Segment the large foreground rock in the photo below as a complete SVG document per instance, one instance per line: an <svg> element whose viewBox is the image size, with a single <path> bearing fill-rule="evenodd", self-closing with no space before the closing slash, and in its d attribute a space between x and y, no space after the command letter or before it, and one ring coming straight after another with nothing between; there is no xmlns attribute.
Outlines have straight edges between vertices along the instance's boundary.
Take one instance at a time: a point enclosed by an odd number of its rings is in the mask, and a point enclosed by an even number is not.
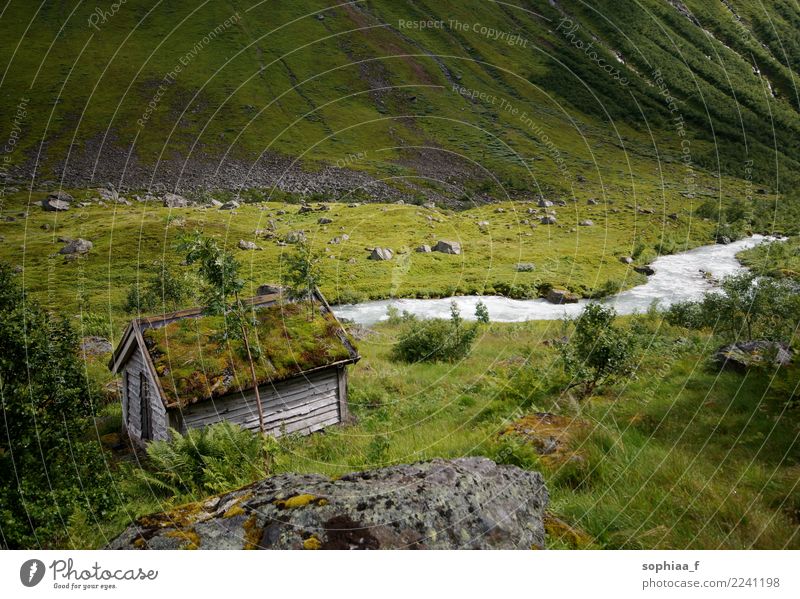
<svg viewBox="0 0 800 599"><path fill-rule="evenodd" d="M499 466L487 458L472 457L449 460L438 460L346 475L336 480L319 475L285 474L269 478L233 492L163 513L140 518L108 546L119 549L165 549L188 548L215 549L390 549L407 548L430 549L526 549L543 547L545 535L543 521L548 495L541 475L511 466Z"/></svg>

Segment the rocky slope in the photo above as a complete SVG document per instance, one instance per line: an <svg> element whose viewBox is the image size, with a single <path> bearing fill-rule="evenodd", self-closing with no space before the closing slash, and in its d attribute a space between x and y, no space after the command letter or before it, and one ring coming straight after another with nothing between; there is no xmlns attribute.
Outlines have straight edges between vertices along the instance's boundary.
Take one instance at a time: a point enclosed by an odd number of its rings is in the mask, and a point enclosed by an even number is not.
<svg viewBox="0 0 800 599"><path fill-rule="evenodd" d="M433 461L350 474L334 480L318 475L285 474L269 478L232 492L163 513L142 517L108 546L117 549L406 549L523 549L543 547L545 534L543 520L549 496L540 474L509 466L500 466L484 457Z"/></svg>

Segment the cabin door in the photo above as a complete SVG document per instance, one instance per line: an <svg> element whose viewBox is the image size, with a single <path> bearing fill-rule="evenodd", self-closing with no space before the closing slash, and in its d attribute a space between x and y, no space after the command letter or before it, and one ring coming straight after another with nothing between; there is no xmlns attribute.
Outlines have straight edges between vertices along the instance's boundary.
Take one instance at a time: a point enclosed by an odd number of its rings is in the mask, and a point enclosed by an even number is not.
<svg viewBox="0 0 800 599"><path fill-rule="evenodd" d="M143 440L150 440L152 437L152 430L151 413L149 397L149 386L144 372L140 372L139 381L140 414L141 432L140 438Z"/></svg>

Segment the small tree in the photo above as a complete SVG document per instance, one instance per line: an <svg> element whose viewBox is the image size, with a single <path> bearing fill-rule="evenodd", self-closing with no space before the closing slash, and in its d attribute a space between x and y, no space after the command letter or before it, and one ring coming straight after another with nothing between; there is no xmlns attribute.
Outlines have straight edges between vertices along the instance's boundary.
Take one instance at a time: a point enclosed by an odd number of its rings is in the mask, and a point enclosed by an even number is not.
<svg viewBox="0 0 800 599"><path fill-rule="evenodd" d="M309 319L313 319L314 313L314 294L322 279L321 266L322 255L305 240L301 239L295 246L294 250L282 256L283 266L283 279L290 298L298 300L307 299L309 306Z"/></svg>
<svg viewBox="0 0 800 599"><path fill-rule="evenodd" d="M475 312L475 316L477 321L482 324L489 324L490 320L490 317L488 309L486 305L483 301L479 300L476 305Z"/></svg>
<svg viewBox="0 0 800 599"><path fill-rule="evenodd" d="M178 246L179 250L185 253L187 265L197 264L199 274L205 282L203 297L205 314L224 316L226 323L225 336L240 340L243 344L248 362L258 410L260 433L265 433L263 410L261 402L254 360L248 337L248 329L253 325L253 319L238 296L245 284L238 275L240 265L232 255L219 246L214 239L196 232L181 239Z"/></svg>
<svg viewBox="0 0 800 599"><path fill-rule="evenodd" d="M613 309L594 302L589 304L575 322L574 332L568 343L560 345L561 359L566 373L571 376L572 381L568 388L581 387L581 397L588 397L601 385L609 383L632 372L633 368L634 338L629 332L615 326L616 313Z"/></svg>

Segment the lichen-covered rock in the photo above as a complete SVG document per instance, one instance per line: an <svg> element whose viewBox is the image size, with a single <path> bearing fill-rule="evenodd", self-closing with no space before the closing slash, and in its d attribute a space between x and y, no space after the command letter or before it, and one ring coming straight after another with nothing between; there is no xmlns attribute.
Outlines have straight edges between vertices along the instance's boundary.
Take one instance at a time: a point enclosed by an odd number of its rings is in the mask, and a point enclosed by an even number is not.
<svg viewBox="0 0 800 599"><path fill-rule="evenodd" d="M455 241L439 240L432 249L435 252L457 255L461 254L461 244Z"/></svg>
<svg viewBox="0 0 800 599"><path fill-rule="evenodd" d="M383 261L391 260L393 256L392 249L377 247L372 249L368 259L372 260Z"/></svg>
<svg viewBox="0 0 800 599"><path fill-rule="evenodd" d="M511 466L500 466L485 457L433 461L350 474L335 480L319 475L284 474L269 478L227 494L177 508L172 511L140 518L108 546L117 549L165 549L188 548L213 549L456 549L526 549L543 547L545 536L543 521L548 500L547 490L540 474Z"/></svg>
<svg viewBox="0 0 800 599"><path fill-rule="evenodd" d="M87 254L93 247L93 242L79 238L72 240L66 241L66 245L59 250L59 254L66 255L80 255Z"/></svg>
<svg viewBox="0 0 800 599"><path fill-rule="evenodd" d="M785 344L766 340L756 340L737 343L721 347L713 356L716 361L726 367L741 370L745 370L751 367L768 366L786 366L791 363L793 356L791 348Z"/></svg>

